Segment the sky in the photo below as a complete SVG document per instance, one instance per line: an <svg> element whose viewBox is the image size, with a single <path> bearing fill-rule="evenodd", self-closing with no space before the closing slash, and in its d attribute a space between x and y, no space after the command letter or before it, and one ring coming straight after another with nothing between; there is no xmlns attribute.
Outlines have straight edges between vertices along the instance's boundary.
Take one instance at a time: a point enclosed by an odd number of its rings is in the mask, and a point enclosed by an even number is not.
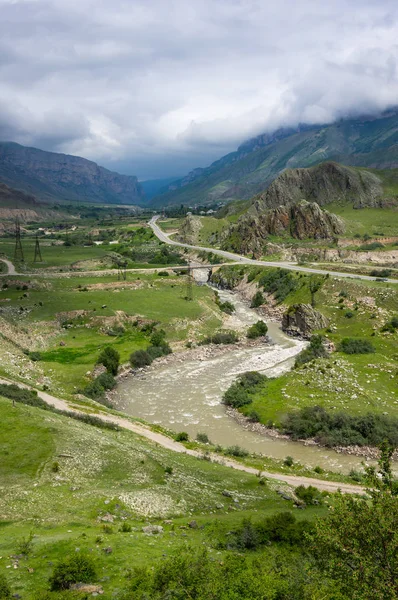
<svg viewBox="0 0 398 600"><path fill-rule="evenodd" d="M60 152L83 156L113 170L138 176L140 180L181 175L198 166L204 166L236 148L241 142L258 134L298 123L327 123L343 117L377 112L398 104L398 2L393 0L12 0L0 0L0 139Z"/></svg>

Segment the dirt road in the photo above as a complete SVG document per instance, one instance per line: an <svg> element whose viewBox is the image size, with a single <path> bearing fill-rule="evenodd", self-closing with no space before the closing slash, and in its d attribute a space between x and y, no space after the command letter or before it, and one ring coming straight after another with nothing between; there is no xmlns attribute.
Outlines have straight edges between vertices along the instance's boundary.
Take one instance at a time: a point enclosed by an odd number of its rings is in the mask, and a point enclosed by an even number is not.
<svg viewBox="0 0 398 600"><path fill-rule="evenodd" d="M154 431L147 426L140 423L134 422L120 416L102 413L102 414L93 413L93 416L99 417L104 421L116 424L122 428L128 430L153 442L169 450L199 458L203 456L200 451L189 449L165 435ZM291 475L287 475L265 471L261 471L260 476L264 478L279 481L294 487L301 485L307 486L311 485L323 491L334 492L340 489L342 493L361 494L365 491L363 487L351 484L320 480L320 479ZM238 462L220 455L212 453L210 456L212 462L254 475L259 475L259 470L242 464ZM48 404L60 410L71 411L82 414L86 414L70 405L64 400L60 399L42 391L38 391L38 396ZM0 383L4 383L9 384L14 382L4 379L0 379ZM19 387L27 389L33 389L26 385L18 383Z"/></svg>

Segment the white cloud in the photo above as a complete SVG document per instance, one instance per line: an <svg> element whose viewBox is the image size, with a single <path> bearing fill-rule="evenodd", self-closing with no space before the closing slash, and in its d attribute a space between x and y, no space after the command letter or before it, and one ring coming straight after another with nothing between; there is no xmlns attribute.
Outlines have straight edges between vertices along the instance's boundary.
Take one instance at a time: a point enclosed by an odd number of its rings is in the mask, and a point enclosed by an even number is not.
<svg viewBox="0 0 398 600"><path fill-rule="evenodd" d="M324 3L315 0L197 0L0 0L0 137L59 151L77 153L110 166L118 166L142 176L174 174L216 158L246 138L275 127L301 122L327 122L345 115L382 109L398 102L398 6L395 0L334 0Z"/></svg>

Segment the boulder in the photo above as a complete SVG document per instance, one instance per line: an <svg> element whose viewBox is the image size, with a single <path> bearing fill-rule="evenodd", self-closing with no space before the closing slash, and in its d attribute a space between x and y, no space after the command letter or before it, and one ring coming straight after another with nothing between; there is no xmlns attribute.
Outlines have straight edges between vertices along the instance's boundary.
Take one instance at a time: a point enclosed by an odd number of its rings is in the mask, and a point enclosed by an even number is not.
<svg viewBox="0 0 398 600"><path fill-rule="evenodd" d="M297 304L290 306L283 316L282 323L282 330L290 335L299 336L310 337L314 331L328 327L329 321L321 312L315 309L310 304Z"/></svg>
<svg viewBox="0 0 398 600"><path fill-rule="evenodd" d="M150 534L158 534L163 533L163 527L159 525L149 525L142 528L143 533Z"/></svg>

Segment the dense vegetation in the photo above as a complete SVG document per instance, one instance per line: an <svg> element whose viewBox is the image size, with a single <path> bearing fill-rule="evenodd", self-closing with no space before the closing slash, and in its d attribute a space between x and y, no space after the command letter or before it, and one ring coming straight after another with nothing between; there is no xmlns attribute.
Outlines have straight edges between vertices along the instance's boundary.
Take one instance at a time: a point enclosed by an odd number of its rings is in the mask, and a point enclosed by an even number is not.
<svg viewBox="0 0 398 600"><path fill-rule="evenodd" d="M254 371L250 372L247 372L239 376L235 382L230 386L223 396L223 403L236 409L251 403L252 401L251 394L256 390L257 386L265 383L267 379L266 376Z"/></svg>
<svg viewBox="0 0 398 600"><path fill-rule="evenodd" d="M277 268L279 269L268 270L259 280L258 285L263 288L266 293L273 294L277 302L282 302L288 295L296 290L298 286L298 281L290 271L285 270Z"/></svg>
<svg viewBox="0 0 398 600"><path fill-rule="evenodd" d="M369 413L365 415L356 416L341 412L333 413L318 406L304 408L296 412L288 413L283 421L282 430L294 439L314 439L323 446L343 446L354 445L363 446L367 445L375 447L381 444L385 439L394 446L398 446L398 418L387 415Z"/></svg>
<svg viewBox="0 0 398 600"><path fill-rule="evenodd" d="M264 321L260 320L248 328L247 335L248 339L255 339L259 337L262 337L266 335L268 331L268 327Z"/></svg>
<svg viewBox="0 0 398 600"><path fill-rule="evenodd" d="M324 341L323 336L319 335L312 335L308 347L303 350L296 358L295 363L295 367L299 367L304 364L309 362L317 358L326 357L328 353L324 345Z"/></svg>

